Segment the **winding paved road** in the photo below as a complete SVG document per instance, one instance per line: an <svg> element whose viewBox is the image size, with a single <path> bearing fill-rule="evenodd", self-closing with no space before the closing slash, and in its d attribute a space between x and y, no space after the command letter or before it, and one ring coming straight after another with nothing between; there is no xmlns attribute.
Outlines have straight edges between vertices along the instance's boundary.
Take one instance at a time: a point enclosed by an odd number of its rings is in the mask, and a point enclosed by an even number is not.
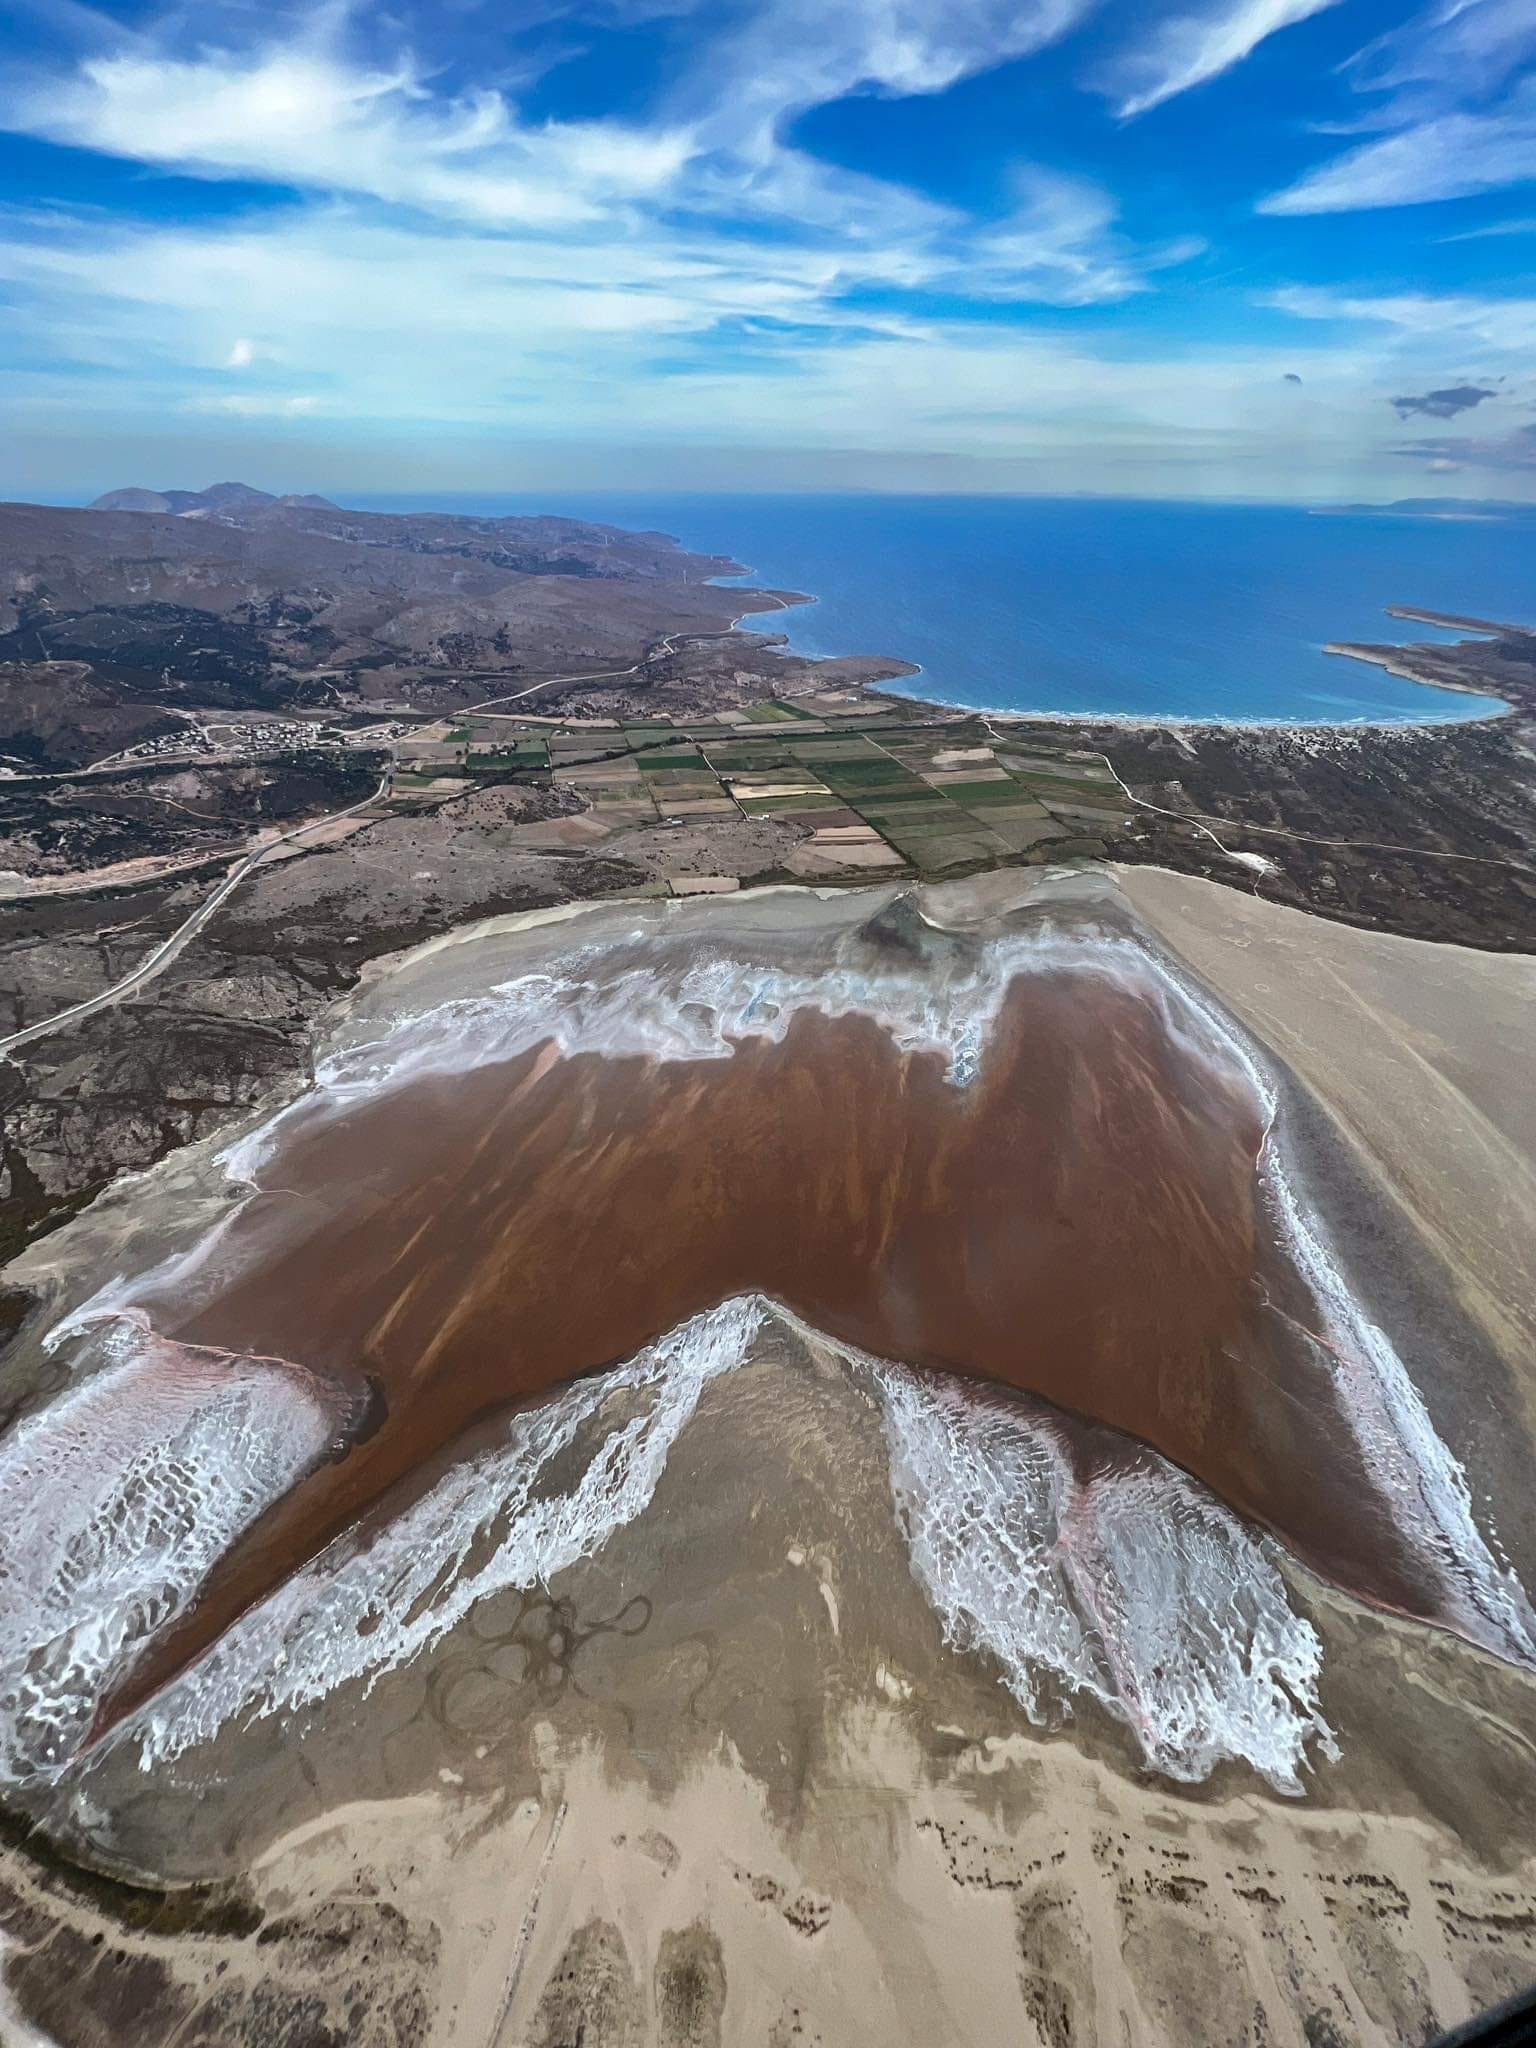
<svg viewBox="0 0 1536 2048"><path fill-rule="evenodd" d="M309 821L270 840L242 857L199 907L127 975L106 990L0 1039L0 1058L7 1057L29 1043L117 1003L155 978L224 904L243 880L278 848L367 808L387 794L394 775L393 765L381 778L378 788L359 803ZM553 686L631 675L674 652L683 640L727 639L736 628L721 634L669 634L627 668L548 677L517 692L481 701L450 715L457 719L497 705L516 702ZM396 736L394 746L428 728L420 725ZM440 725L443 714L428 722Z"/></svg>
<svg viewBox="0 0 1536 2048"><path fill-rule="evenodd" d="M394 775L391 767L381 779L378 788L356 804L314 819L272 838L244 856L188 918L127 975L102 992L0 1039L0 1057L5 1057L34 1040L110 1006L139 989L163 970L218 910L250 872L282 846L364 810L384 796Z"/></svg>

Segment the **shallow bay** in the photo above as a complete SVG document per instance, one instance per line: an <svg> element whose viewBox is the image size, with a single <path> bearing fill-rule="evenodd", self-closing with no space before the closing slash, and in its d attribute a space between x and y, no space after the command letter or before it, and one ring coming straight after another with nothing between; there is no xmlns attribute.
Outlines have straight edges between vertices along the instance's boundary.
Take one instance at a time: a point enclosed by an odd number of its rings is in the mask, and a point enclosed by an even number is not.
<svg viewBox="0 0 1536 2048"><path fill-rule="evenodd" d="M1330 641L1404 642L1432 637L1429 629L1388 618L1384 607L1397 604L1519 623L1536 613L1530 524L1406 517L1382 512L1313 514L1299 507L1100 500L857 495L853 494L599 494L441 500L441 509L563 513L670 531L694 548L732 553L765 585L813 593L816 604L760 621L805 655L880 654L919 663L922 677L905 686L934 701L986 711L1163 720L1338 724L1454 721L1489 715L1491 701L1418 685L1323 651Z"/></svg>

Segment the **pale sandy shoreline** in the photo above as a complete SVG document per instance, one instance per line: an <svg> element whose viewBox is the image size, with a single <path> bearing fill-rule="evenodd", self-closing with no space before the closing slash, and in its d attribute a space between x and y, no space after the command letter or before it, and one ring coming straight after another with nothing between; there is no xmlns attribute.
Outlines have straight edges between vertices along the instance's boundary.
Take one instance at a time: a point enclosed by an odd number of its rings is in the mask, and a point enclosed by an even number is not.
<svg viewBox="0 0 1536 2048"><path fill-rule="evenodd" d="M1373 737L1513 717L1517 710L1494 691L1452 681L1429 682L1387 653L1377 653L1353 643L1326 642L1322 653L1357 660L1427 689L1487 699L1491 708L1484 712L1419 718L1280 720L1164 714L1157 716L1100 711L1031 711L948 700L880 682L864 685L865 692L920 709L1015 723L1119 729L1136 732L1162 730L1232 732L1279 736L1294 734L1365 734ZM766 614L748 611L733 621L733 628L772 636L772 627L755 627L747 622ZM896 657L860 656L864 659L888 659L901 666L907 676L922 677L924 667ZM819 597L796 593L793 607L780 595L780 610L820 603ZM1437 623L1433 616L1391 606L1392 614Z"/></svg>

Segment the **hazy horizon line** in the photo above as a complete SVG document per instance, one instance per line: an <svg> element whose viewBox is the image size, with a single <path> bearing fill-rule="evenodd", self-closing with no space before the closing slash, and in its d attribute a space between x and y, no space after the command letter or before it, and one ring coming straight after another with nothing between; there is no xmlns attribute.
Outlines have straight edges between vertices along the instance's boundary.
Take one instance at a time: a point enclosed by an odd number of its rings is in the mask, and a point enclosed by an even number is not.
<svg viewBox="0 0 1536 2048"><path fill-rule="evenodd" d="M1402 494L1395 497L1187 493L1167 491L1021 490L981 485L940 489L875 484L845 485L809 483L793 488L781 485L713 487L688 484L632 485L547 485L494 488L469 484L386 490L305 484L290 490L254 485L275 497L309 495L328 497L342 509L406 509L418 503L427 509L453 511L444 501L455 499L523 501L566 498L627 500L680 499L888 498L934 501L991 500L1015 502L1179 505L1308 510L1391 510L1399 506L1438 505L1536 514L1536 498L1473 496L1451 492ZM116 490L201 491L246 478L209 478L205 483L110 484L98 490L85 486L24 495L0 494L0 502L50 509L89 509L98 498Z"/></svg>

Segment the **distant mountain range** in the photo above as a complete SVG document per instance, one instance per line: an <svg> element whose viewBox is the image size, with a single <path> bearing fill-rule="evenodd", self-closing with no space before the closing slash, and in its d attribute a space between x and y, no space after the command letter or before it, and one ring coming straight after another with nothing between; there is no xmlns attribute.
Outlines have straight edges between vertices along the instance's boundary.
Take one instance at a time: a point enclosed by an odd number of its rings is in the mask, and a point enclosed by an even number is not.
<svg viewBox="0 0 1536 2048"><path fill-rule="evenodd" d="M1384 515L1452 520L1536 522L1536 503L1501 500L1476 500L1453 498L1411 498L1383 503L1356 503L1312 507L1317 516L1360 515Z"/></svg>
<svg viewBox="0 0 1536 2048"><path fill-rule="evenodd" d="M172 490L161 492L139 487L130 487L111 491L96 499L87 510L168 513L180 516L221 515L251 511L267 506L339 512L341 508L319 495L286 495L280 497L236 481L215 484L201 491Z"/></svg>
<svg viewBox="0 0 1536 2048"><path fill-rule="evenodd" d="M277 540L287 536L415 555L456 556L517 574L626 580L645 578L687 583L741 570L727 557L700 557L684 552L672 537L556 516L492 516L431 511L391 513L349 509L315 493L276 495L237 481L226 481L195 491L130 487L109 491L84 509L87 514L132 515L177 522L175 533L196 522Z"/></svg>

